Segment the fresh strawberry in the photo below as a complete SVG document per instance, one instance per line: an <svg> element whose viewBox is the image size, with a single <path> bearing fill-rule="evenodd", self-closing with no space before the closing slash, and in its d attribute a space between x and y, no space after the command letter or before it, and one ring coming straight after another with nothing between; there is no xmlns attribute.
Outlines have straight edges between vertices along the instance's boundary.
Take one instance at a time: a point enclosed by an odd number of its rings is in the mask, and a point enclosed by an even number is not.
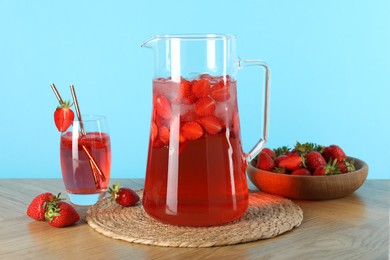
<svg viewBox="0 0 390 260"><path fill-rule="evenodd" d="M202 117L198 120L199 122L203 127L206 131L208 133L213 135L218 133L222 130L223 126L223 122L218 118L214 116L206 116Z"/></svg>
<svg viewBox="0 0 390 260"><path fill-rule="evenodd" d="M201 79L194 82L192 88L192 92L196 97L201 98L206 97L210 92L210 83L208 80L204 79Z"/></svg>
<svg viewBox="0 0 390 260"><path fill-rule="evenodd" d="M314 170L320 166L322 166L326 165L326 162L322 155L318 152L316 151L312 151L305 155L305 165L309 170L313 172Z"/></svg>
<svg viewBox="0 0 390 260"><path fill-rule="evenodd" d="M354 160L352 160L349 162L345 160L341 162L337 162L337 168L342 172L340 173L345 173L355 171Z"/></svg>
<svg viewBox="0 0 390 260"><path fill-rule="evenodd" d="M47 203L53 200L57 197L52 194L53 193L48 193L43 193L37 196L32 200L27 209L27 215L32 218L39 221L45 220L45 207Z"/></svg>
<svg viewBox="0 0 390 260"><path fill-rule="evenodd" d="M274 150L274 151L276 155L276 157L280 156L281 155L286 155L290 153L290 148L287 146L281 146L283 147L279 147L275 149Z"/></svg>
<svg viewBox="0 0 390 260"><path fill-rule="evenodd" d="M341 162L346 159L346 155L342 149L339 146L335 145L331 145L329 146L324 148L323 153L323 155L326 161L337 159L338 162Z"/></svg>
<svg viewBox="0 0 390 260"><path fill-rule="evenodd" d="M323 146L317 145L318 144L308 142L304 143L301 144L301 143L297 141L293 151L296 153L301 154L299 155L304 156L307 154L312 151L316 151L320 153L323 151Z"/></svg>
<svg viewBox="0 0 390 260"><path fill-rule="evenodd" d="M257 165L257 169L258 168L262 170L268 171L272 171L274 169L275 165L274 161L268 153L262 151L262 153L261 151L258 157Z"/></svg>
<svg viewBox="0 0 390 260"><path fill-rule="evenodd" d="M311 172L308 169L304 168L299 168L297 169L293 171L292 171L291 175L307 176L311 176Z"/></svg>
<svg viewBox="0 0 390 260"><path fill-rule="evenodd" d="M203 136L203 130L200 124L194 121L192 121L185 123L181 128L181 133L185 139L191 140L195 140L198 139Z"/></svg>
<svg viewBox="0 0 390 260"><path fill-rule="evenodd" d="M272 149L268 148L264 148L260 151L263 152L267 153L274 161L276 158L276 154Z"/></svg>
<svg viewBox="0 0 390 260"><path fill-rule="evenodd" d="M158 115L165 119L170 119L171 117L171 106L167 98L161 95L155 98L154 106Z"/></svg>
<svg viewBox="0 0 390 260"><path fill-rule="evenodd" d="M347 173L348 171L348 170L345 164L343 163L345 162L338 162L337 164L337 168L339 169L341 173Z"/></svg>
<svg viewBox="0 0 390 260"><path fill-rule="evenodd" d="M300 167L302 163L302 159L300 155L293 153L291 153L284 158L280 160L278 166L281 167L285 168L288 170L292 171Z"/></svg>
<svg viewBox="0 0 390 260"><path fill-rule="evenodd" d="M222 79L221 81L217 83L211 88L211 92L210 94L212 98L218 101L222 102L228 100L230 97L230 82L226 82L226 85L225 83Z"/></svg>
<svg viewBox="0 0 390 260"><path fill-rule="evenodd" d="M281 161L288 156L284 154L280 154L282 155L277 156L275 160L275 163L277 167L280 167L280 161Z"/></svg>
<svg viewBox="0 0 390 260"><path fill-rule="evenodd" d="M323 165L318 167L314 170L313 175L314 176L325 176L326 174L326 169L325 165Z"/></svg>
<svg viewBox="0 0 390 260"><path fill-rule="evenodd" d="M291 174L291 171L290 171L283 167L275 167L273 170L273 172L284 174Z"/></svg>
<svg viewBox="0 0 390 260"><path fill-rule="evenodd" d="M60 103L60 104L57 108L54 113L54 118L55 124L59 132L65 132L69 127L72 123L74 119L74 112L69 108L73 105L68 101L66 102Z"/></svg>
<svg viewBox="0 0 390 260"><path fill-rule="evenodd" d="M208 97L204 97L204 98L198 100L195 106L195 113L200 116L212 115L214 112L216 108L216 103L212 98Z"/></svg>
<svg viewBox="0 0 390 260"><path fill-rule="evenodd" d="M325 165L322 165L316 168L313 173L313 176L317 176L334 175L339 174L341 173L339 169L337 167L337 160L332 161L334 162L330 161Z"/></svg>
<svg viewBox="0 0 390 260"><path fill-rule="evenodd" d="M49 225L56 227L65 227L73 224L78 221L80 219L79 215L75 209L69 204L65 202L59 201L61 202L51 202L47 204L45 216Z"/></svg>
<svg viewBox="0 0 390 260"><path fill-rule="evenodd" d="M109 188L109 192L112 196L112 200L124 207L127 207L135 205L140 199L137 193L131 189L129 188L121 188L120 189L119 184L114 184L112 188Z"/></svg>

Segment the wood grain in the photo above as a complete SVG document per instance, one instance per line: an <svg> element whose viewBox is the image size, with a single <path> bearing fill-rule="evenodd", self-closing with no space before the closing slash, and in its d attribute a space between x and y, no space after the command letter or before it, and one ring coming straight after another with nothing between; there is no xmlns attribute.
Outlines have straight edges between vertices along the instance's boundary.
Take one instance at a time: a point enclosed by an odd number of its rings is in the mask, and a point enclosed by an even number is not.
<svg viewBox="0 0 390 260"><path fill-rule="evenodd" d="M350 196L341 199L322 201L294 201L304 210L304 219L300 227L275 238L238 245L208 248L169 248L140 245L112 239L97 233L82 221L71 227L61 229L50 227L46 223L34 221L27 217L25 213L27 206L34 196L46 190L55 193L64 192L64 187L61 179L0 179L0 259L102 259L106 258L115 259L262 259L389 259L389 219L390 197L390 180L366 180L362 187ZM135 188L143 188L143 179L120 179L121 184ZM76 207L81 214L85 214L87 207Z"/></svg>

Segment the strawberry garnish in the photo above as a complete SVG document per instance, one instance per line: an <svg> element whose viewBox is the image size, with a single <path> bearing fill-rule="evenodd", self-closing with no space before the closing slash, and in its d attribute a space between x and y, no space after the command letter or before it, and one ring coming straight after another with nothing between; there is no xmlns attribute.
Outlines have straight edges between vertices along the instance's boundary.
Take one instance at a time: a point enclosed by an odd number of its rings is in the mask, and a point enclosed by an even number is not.
<svg viewBox="0 0 390 260"><path fill-rule="evenodd" d="M74 112L69 108L73 105L69 102L71 101L61 102L60 104L57 108L54 113L54 118L55 124L59 132L65 132L69 127L72 123L74 119Z"/></svg>
<svg viewBox="0 0 390 260"><path fill-rule="evenodd" d="M79 215L75 209L69 204L65 202L59 201L60 202L54 201L52 201L47 204L46 208L45 217L49 225L56 227L64 227L69 226L75 223L80 219Z"/></svg>
<svg viewBox="0 0 390 260"><path fill-rule="evenodd" d="M161 95L155 98L154 106L158 115L165 119L170 119L171 117L171 106L167 98Z"/></svg>
<svg viewBox="0 0 390 260"><path fill-rule="evenodd" d="M214 99L221 102L228 100L230 97L230 83L228 82L225 83L224 81L220 81L214 85L211 89L210 96Z"/></svg>
<svg viewBox="0 0 390 260"><path fill-rule="evenodd" d="M203 127L206 131L208 133L213 135L218 133L222 130L223 126L223 121L218 118L214 116L204 116L206 117L202 117L198 120Z"/></svg>
<svg viewBox="0 0 390 260"><path fill-rule="evenodd" d="M201 98L206 97L210 92L210 83L208 80L204 79L199 79L201 80L194 81L193 84L192 88L192 92L196 97Z"/></svg>
<svg viewBox="0 0 390 260"><path fill-rule="evenodd" d="M216 103L212 98L208 97L204 97L204 98L198 100L195 107L195 113L200 116L212 115L214 112L216 108Z"/></svg>
<svg viewBox="0 0 390 260"><path fill-rule="evenodd" d="M121 189L118 184L114 184L112 188L109 188L109 192L112 196L112 200L115 200L115 202L124 207L127 207L135 205L140 199L137 193L131 189L129 188L122 187Z"/></svg>
<svg viewBox="0 0 390 260"><path fill-rule="evenodd" d="M194 140L198 139L203 136L203 130L200 124L194 121L192 121L185 123L181 128L181 135L186 139L190 140Z"/></svg>

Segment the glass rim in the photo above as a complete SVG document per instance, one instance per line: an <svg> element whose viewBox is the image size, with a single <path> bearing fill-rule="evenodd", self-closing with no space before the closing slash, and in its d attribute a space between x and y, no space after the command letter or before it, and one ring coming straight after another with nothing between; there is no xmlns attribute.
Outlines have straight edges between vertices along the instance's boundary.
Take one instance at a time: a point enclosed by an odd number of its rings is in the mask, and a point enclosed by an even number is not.
<svg viewBox="0 0 390 260"><path fill-rule="evenodd" d="M236 36L232 34L228 34L208 33L200 33L198 34L166 34L156 35L152 38L159 39L166 39L171 40L169 39L189 40L205 40L209 39L220 40L227 40L234 39L237 37Z"/></svg>
<svg viewBox="0 0 390 260"><path fill-rule="evenodd" d="M106 120L106 116L91 114L83 114L81 115L82 119L82 122L89 122L102 120ZM73 121L74 122L80 122L77 117L76 115Z"/></svg>

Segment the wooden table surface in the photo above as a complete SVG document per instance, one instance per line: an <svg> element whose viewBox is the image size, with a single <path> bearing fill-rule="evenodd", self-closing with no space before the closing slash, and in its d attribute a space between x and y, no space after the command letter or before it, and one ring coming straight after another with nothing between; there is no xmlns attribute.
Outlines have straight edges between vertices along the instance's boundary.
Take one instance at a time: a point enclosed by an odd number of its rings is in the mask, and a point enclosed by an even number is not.
<svg viewBox="0 0 390 260"><path fill-rule="evenodd" d="M61 179L0 179L0 259L143 259L389 259L389 226L390 180L368 180L356 192L349 196L341 199L324 201L294 201L303 209L304 217L301 226L277 237L238 245L207 248L168 248L135 244L109 238L94 231L82 220L73 226L65 228L53 228L45 223L32 220L26 214L27 207L33 197L45 191L56 193L64 191L64 186ZM143 188L143 179L118 179L111 182L120 181L121 185L133 188ZM87 207L76 207L84 219Z"/></svg>

